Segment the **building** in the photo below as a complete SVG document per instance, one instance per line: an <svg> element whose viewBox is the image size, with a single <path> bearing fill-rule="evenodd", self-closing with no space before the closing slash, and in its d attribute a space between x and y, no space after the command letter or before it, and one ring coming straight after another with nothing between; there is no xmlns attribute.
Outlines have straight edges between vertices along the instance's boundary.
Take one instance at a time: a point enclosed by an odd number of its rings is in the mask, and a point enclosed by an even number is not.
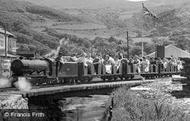
<svg viewBox="0 0 190 121"><path fill-rule="evenodd" d="M6 59L7 58L17 57L15 56L16 54L16 48L17 50L16 41L16 37L11 33L7 31L6 32L6 42L5 39L5 30L1 28L0 29L0 57L2 57L0 58L5 57L5 50L7 54L7 55ZM6 48L5 46L6 44Z"/></svg>
<svg viewBox="0 0 190 121"><path fill-rule="evenodd" d="M6 30L6 34L5 35L5 30L1 28L0 29L0 78L5 77L7 78L10 77L11 74L10 67L11 60L17 57L16 54L16 48L17 50L16 41L16 37L11 33L7 31Z"/></svg>
<svg viewBox="0 0 190 121"><path fill-rule="evenodd" d="M190 58L190 53L179 48L173 45L167 45L169 46L165 46L165 53L164 53L166 58L173 56L174 57L179 58L177 57L184 58ZM156 52L154 52L152 53L147 55L147 56L152 57L156 57Z"/></svg>

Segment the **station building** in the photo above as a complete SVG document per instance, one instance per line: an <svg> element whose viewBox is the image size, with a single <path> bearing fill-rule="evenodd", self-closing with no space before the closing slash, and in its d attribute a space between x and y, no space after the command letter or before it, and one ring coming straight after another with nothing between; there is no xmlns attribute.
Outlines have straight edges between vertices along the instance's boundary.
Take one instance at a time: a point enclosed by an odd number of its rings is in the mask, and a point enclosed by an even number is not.
<svg viewBox="0 0 190 121"><path fill-rule="evenodd" d="M175 46L171 44L172 45L165 46L163 52L162 50L163 54L161 54L165 56L164 57L168 58L172 56L178 58L190 58L190 53ZM157 52L154 52L147 55L149 57L154 57L152 58L157 57Z"/></svg>
<svg viewBox="0 0 190 121"><path fill-rule="evenodd" d="M11 33L7 31L6 32L6 36L5 34L5 30L1 28L0 29L0 56L1 60L3 58L15 58L16 56L17 45L16 44L16 37ZM5 54L5 50L6 52L8 54Z"/></svg>
<svg viewBox="0 0 190 121"><path fill-rule="evenodd" d="M0 29L0 78L5 78L6 76L6 78L10 77L11 74L10 67L11 60L15 59L17 57L16 54L17 47L16 42L16 37L11 33L7 31L5 33L5 30L1 28Z"/></svg>

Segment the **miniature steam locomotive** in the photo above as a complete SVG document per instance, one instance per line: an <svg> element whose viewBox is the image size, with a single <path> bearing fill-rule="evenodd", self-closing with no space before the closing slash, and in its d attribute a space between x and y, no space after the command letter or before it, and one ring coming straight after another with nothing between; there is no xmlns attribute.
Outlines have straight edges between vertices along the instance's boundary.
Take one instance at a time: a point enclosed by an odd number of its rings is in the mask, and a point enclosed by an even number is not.
<svg viewBox="0 0 190 121"><path fill-rule="evenodd" d="M180 73L175 66L170 66L164 69L163 67L157 64L151 64L150 67L149 72L145 72L137 73L136 70L136 65L131 63L126 62L122 62L119 68L115 68L113 65L111 68L111 73L106 73L106 66L103 64L93 64L86 66L86 65L82 63L72 62L67 62L63 63L59 61L52 61L48 59L44 58L42 59L32 59L34 60L26 59L17 59L13 61L12 61L11 65L12 77L13 81L11 82L15 82L18 81L20 77L24 77L33 85L44 85L65 84L74 84L89 83L93 83L92 79L97 77L102 79L100 80L103 81L112 81L125 80L129 80L133 79L135 75L140 75L146 78L154 78L166 76L170 76L174 74L178 74Z"/></svg>

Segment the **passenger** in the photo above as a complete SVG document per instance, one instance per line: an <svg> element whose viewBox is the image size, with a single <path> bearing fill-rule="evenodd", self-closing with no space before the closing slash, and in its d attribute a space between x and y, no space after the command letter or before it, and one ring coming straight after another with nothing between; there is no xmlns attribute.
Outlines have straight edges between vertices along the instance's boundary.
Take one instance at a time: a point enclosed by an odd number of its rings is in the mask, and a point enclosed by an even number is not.
<svg viewBox="0 0 190 121"><path fill-rule="evenodd" d="M62 56L60 60L61 64L62 63L68 62L68 58L67 60L66 56Z"/></svg>
<svg viewBox="0 0 190 121"><path fill-rule="evenodd" d="M165 71L168 65L168 60L169 59L163 58L163 66Z"/></svg>
<svg viewBox="0 0 190 121"><path fill-rule="evenodd" d="M77 62L79 63L83 63L86 68L88 66L86 56L88 55L86 53L82 53L79 55L78 56Z"/></svg>
<svg viewBox="0 0 190 121"><path fill-rule="evenodd" d="M85 57L85 63L87 66L88 70L88 74L94 74L94 71L92 71L93 59L94 58L92 58L90 53L88 53Z"/></svg>
<svg viewBox="0 0 190 121"><path fill-rule="evenodd" d="M149 72L150 61L145 57L143 57L141 65L142 67L142 72L147 72L145 73Z"/></svg>
<svg viewBox="0 0 190 121"><path fill-rule="evenodd" d="M168 65L167 66L168 70L166 71L171 71L172 63L172 62L171 58L168 58Z"/></svg>
<svg viewBox="0 0 190 121"><path fill-rule="evenodd" d="M121 59L118 58L120 58L119 55L115 55L114 60L115 61L115 65L114 66L116 67L117 71L118 71L121 64Z"/></svg>
<svg viewBox="0 0 190 121"><path fill-rule="evenodd" d="M97 73L98 75L98 70L99 64L102 64L103 62L102 57L101 59L101 55L100 57L97 53L94 58L93 63L96 75Z"/></svg>
<svg viewBox="0 0 190 121"><path fill-rule="evenodd" d="M151 57L150 60L150 64L156 64L156 59Z"/></svg>
<svg viewBox="0 0 190 121"><path fill-rule="evenodd" d="M131 58L129 58L129 64L134 64L134 60L131 56Z"/></svg>
<svg viewBox="0 0 190 121"><path fill-rule="evenodd" d="M76 54L74 54L70 57L70 61L73 62L77 62L78 59Z"/></svg>
<svg viewBox="0 0 190 121"><path fill-rule="evenodd" d="M134 60L131 56L131 58L129 58L128 67L130 71L128 72L130 73L134 73L135 70L134 65Z"/></svg>
<svg viewBox="0 0 190 121"><path fill-rule="evenodd" d="M161 73L162 72L164 67L163 64L163 60L160 58L158 58L156 62L158 66L158 73Z"/></svg>
<svg viewBox="0 0 190 121"><path fill-rule="evenodd" d="M115 62L113 58L108 55L106 55L103 63L105 65L106 71L107 74L111 74L112 70L112 66L116 65L115 64Z"/></svg>
<svg viewBox="0 0 190 121"><path fill-rule="evenodd" d="M118 53L118 56L121 61L124 57L123 54L124 53Z"/></svg>
<svg viewBox="0 0 190 121"><path fill-rule="evenodd" d="M149 72L150 67L150 63L149 59L145 58L146 65L145 72Z"/></svg>
<svg viewBox="0 0 190 121"><path fill-rule="evenodd" d="M136 71L137 73L141 73L141 62L138 56L135 56L134 60L134 64L136 64L136 68L137 66Z"/></svg>
<svg viewBox="0 0 190 121"><path fill-rule="evenodd" d="M115 62L113 58L108 55L106 55L103 63L105 65L111 64L109 65L115 65Z"/></svg>
<svg viewBox="0 0 190 121"><path fill-rule="evenodd" d="M155 72L156 64L156 62L154 58L152 57L149 58L151 69L150 71L153 72Z"/></svg>
<svg viewBox="0 0 190 121"><path fill-rule="evenodd" d="M87 55L86 53L85 60L86 64L91 65L93 62L93 58L92 58L90 53L88 53Z"/></svg>
<svg viewBox="0 0 190 121"><path fill-rule="evenodd" d="M180 69L183 69L182 61L179 59L177 61L177 70L180 71L182 70Z"/></svg>
<svg viewBox="0 0 190 121"><path fill-rule="evenodd" d="M87 73L90 74L92 74L91 67L93 63L93 61L90 56L91 55L89 55L85 53L81 53L78 57L77 62L79 63L83 63L84 64L84 68L87 69Z"/></svg>

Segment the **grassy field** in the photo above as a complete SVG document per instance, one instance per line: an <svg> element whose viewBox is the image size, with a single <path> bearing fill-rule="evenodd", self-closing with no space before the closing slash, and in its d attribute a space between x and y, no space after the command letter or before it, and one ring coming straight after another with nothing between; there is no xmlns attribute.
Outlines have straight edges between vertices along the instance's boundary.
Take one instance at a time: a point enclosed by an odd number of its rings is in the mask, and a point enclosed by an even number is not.
<svg viewBox="0 0 190 121"><path fill-rule="evenodd" d="M58 23L54 24L53 28L56 28L68 30L89 30L94 29L92 30L101 29L105 29L106 27L106 26L98 24L90 23L81 23L83 24L79 23L68 23L70 24L66 23Z"/></svg>

